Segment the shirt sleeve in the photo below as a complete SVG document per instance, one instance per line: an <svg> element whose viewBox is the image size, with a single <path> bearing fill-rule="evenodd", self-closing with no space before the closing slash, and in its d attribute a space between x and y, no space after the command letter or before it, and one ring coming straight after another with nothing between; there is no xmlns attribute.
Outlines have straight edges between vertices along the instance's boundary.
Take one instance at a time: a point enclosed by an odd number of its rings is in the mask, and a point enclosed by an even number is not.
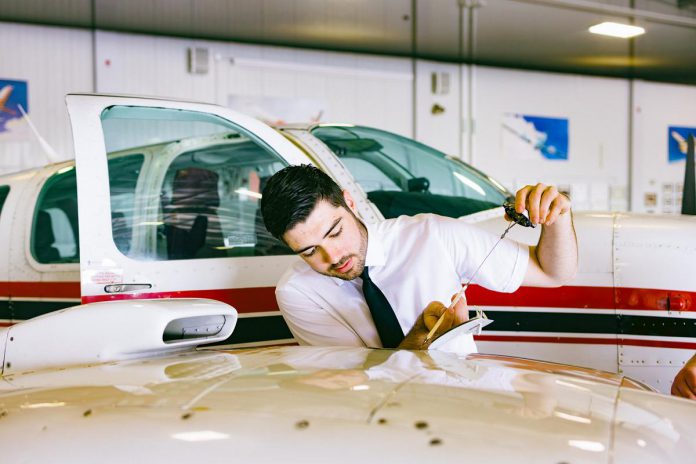
<svg viewBox="0 0 696 464"><path fill-rule="evenodd" d="M331 314L324 308L312 300L310 296L291 286L287 285L276 288L276 299L281 312L291 332L300 345L329 346L357 346L362 347L366 346L357 334L345 323Z"/></svg>
<svg viewBox="0 0 696 464"><path fill-rule="evenodd" d="M496 245L500 236L488 232L475 226L456 219L444 217L436 217L435 222L441 237L445 253L450 256L463 282L467 282L474 274L481 263L486 260L471 282L491 290L509 293L516 291L522 283L527 270L529 255L529 246L505 238ZM491 255L486 259L486 255L492 251Z"/></svg>

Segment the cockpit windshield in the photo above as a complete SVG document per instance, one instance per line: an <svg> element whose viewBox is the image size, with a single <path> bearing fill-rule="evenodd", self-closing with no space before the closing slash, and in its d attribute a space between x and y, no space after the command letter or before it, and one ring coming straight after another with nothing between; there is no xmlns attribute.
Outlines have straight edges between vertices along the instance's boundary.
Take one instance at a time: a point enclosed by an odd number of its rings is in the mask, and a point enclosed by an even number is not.
<svg viewBox="0 0 696 464"><path fill-rule="evenodd" d="M457 159L411 139L373 128L349 125L320 125L312 130L312 134L324 142L341 160L373 202L386 218L430 212L452 217L459 217L500 206L511 194L495 180Z"/></svg>

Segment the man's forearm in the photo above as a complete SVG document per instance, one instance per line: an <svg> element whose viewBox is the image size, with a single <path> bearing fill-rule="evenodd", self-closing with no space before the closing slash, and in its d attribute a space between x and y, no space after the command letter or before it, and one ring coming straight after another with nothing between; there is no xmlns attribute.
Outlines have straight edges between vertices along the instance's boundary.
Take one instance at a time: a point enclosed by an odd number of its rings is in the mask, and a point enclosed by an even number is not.
<svg viewBox="0 0 696 464"><path fill-rule="evenodd" d="M548 277L558 285L568 282L576 275L578 264L578 249L576 236L571 212L562 215L550 226L543 225L538 244L533 251L542 270Z"/></svg>

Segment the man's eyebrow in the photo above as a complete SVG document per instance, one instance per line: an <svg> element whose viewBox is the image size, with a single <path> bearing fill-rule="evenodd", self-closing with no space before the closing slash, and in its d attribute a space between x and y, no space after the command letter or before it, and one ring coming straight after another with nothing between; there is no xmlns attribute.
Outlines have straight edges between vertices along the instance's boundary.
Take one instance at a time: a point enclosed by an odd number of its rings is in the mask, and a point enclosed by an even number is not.
<svg viewBox="0 0 696 464"><path fill-rule="evenodd" d="M322 239L326 238L335 228L341 221L343 219L340 217L335 220L334 221L331 226L326 232L323 236ZM297 254L300 254L313 247L317 245L310 245L294 252Z"/></svg>

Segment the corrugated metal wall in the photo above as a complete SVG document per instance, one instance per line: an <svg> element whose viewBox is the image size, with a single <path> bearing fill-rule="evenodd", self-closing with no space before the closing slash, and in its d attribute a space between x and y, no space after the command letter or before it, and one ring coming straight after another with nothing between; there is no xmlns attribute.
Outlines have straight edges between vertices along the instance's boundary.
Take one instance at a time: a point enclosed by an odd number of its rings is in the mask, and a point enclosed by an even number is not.
<svg viewBox="0 0 696 464"><path fill-rule="evenodd" d="M28 98L29 114L38 130L63 159L73 158L72 138L63 96L71 92L90 92L94 90L93 82L92 33L82 30L66 28L20 25L9 23L0 23L0 79L28 80ZM11 172L36 166L48 162L34 136L24 127L20 140L8 133L0 134L0 172Z"/></svg>

